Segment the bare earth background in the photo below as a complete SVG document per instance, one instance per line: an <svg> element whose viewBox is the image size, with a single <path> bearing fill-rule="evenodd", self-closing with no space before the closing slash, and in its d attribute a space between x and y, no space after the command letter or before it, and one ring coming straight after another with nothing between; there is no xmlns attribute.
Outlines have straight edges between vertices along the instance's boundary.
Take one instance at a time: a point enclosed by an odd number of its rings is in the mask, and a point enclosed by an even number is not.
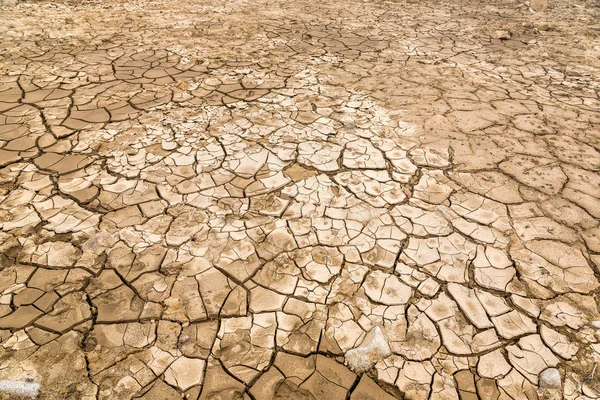
<svg viewBox="0 0 600 400"><path fill-rule="evenodd" d="M388 399L586 399L600 396L600 297L600 4L596 1L550 0L548 7L516 1L440 1L270 0L13 2L4 0L0 21L0 381L0 398L19 397L38 384L40 399Z"/></svg>

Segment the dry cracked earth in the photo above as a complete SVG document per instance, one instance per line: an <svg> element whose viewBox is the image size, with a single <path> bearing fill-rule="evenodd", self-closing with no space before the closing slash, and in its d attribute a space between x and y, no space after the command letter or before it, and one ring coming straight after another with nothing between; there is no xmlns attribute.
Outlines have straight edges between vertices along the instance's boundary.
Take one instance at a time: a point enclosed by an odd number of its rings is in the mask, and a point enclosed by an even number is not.
<svg viewBox="0 0 600 400"><path fill-rule="evenodd" d="M24 2L0 10L0 391L0 399L36 394L24 388L38 385L40 399L434 399L591 399L600 396L600 166L600 4L587 0L551 1L548 8L535 11L521 1L192 0L150 1L84 1Z"/></svg>

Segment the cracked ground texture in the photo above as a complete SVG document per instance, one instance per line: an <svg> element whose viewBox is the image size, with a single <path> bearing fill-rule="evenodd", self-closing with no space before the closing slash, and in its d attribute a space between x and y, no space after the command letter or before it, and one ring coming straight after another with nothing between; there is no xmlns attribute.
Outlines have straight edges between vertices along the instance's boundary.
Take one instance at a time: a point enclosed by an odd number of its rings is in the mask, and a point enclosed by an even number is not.
<svg viewBox="0 0 600 400"><path fill-rule="evenodd" d="M600 396L600 281L600 7L592 1L551 1L549 8L535 13L521 1L408 1L302 0L23 2L0 13L0 380L30 380L40 383L39 399L436 399L588 399Z"/></svg>

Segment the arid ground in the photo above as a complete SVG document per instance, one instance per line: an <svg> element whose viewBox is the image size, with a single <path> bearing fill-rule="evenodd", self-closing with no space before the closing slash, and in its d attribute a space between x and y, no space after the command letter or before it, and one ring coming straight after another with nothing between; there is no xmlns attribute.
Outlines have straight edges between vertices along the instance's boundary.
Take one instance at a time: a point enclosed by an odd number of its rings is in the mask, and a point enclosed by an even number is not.
<svg viewBox="0 0 600 400"><path fill-rule="evenodd" d="M355 399L590 399L600 396L600 217L600 3L587 0L551 0L547 9L517 0L477 1L292 0L24 1L5 0L0 19L0 399L38 394L39 399Z"/></svg>

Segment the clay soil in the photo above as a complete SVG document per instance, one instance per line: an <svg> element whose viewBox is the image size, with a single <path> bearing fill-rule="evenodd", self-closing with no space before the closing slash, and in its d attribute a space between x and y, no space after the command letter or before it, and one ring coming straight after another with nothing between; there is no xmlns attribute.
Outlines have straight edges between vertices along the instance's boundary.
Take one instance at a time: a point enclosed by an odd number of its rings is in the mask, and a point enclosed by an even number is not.
<svg viewBox="0 0 600 400"><path fill-rule="evenodd" d="M597 1L573 0L526 3L518 0L478 1L288 0L24 1L12 6L5 0L0 12L0 381L0 398L22 398L11 385L39 383L39 399L310 399L314 400L585 399L600 397L600 311L600 5Z"/></svg>

